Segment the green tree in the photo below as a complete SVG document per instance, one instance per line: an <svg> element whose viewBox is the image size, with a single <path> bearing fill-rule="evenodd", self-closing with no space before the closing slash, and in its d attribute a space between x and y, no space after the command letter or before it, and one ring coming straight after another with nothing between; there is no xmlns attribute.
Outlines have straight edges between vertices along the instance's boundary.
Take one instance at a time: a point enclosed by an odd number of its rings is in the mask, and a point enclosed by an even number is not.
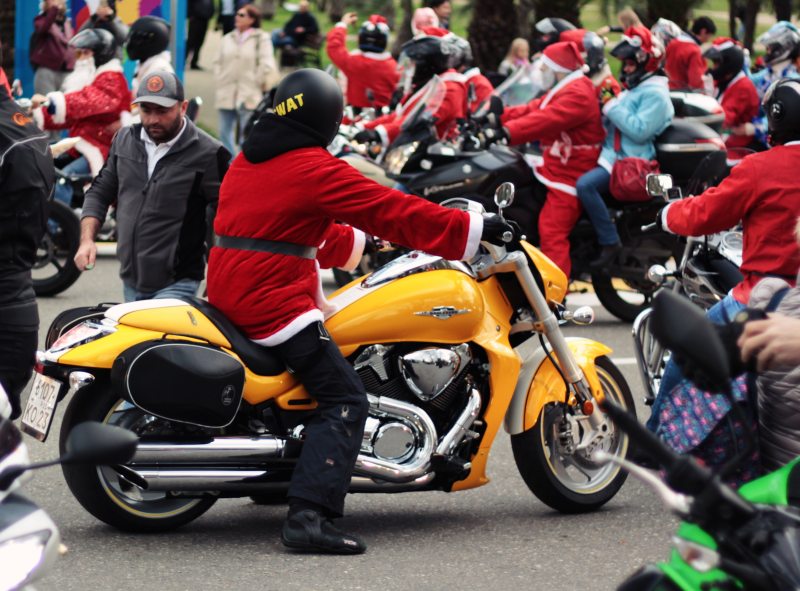
<svg viewBox="0 0 800 591"><path fill-rule="evenodd" d="M472 47L475 64L482 69L494 72L504 57L511 42L518 34L519 30L516 15L514 0L474 0L473 6L472 19L468 27L468 38Z"/></svg>
<svg viewBox="0 0 800 591"><path fill-rule="evenodd" d="M702 4L702 0L648 0L647 5L647 18L650 24L661 18L665 18L674 22L682 28L687 28L690 10L698 5Z"/></svg>

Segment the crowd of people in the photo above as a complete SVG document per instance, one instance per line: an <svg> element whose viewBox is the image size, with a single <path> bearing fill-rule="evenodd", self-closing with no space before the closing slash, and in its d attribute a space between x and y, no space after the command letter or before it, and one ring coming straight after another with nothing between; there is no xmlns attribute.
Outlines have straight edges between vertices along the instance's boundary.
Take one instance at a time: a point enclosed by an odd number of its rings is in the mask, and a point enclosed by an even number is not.
<svg viewBox="0 0 800 591"><path fill-rule="evenodd" d="M389 146L418 105L430 107L439 139L455 138L461 121L473 116L486 143L539 144L543 158L531 171L548 192L538 225L542 251L570 275L570 231L584 212L594 226L601 249L593 267L603 270L621 251L620 237L604 201L617 163L629 158L654 159L656 138L674 119L670 88L715 95L725 112L724 131L728 147L762 150L744 159L719 187L663 208L658 219L664 231L691 236L743 225L743 280L708 316L723 324L751 302L763 277L778 278L794 287L800 256L792 231L800 214L800 199L793 176L800 162L800 33L791 23L779 22L760 38L767 52L760 67L735 40L718 36L713 20L700 16L687 32L663 18L648 30L631 10L620 14L622 38L609 53L621 63L618 81L607 64L605 31L586 31L554 17L537 22L534 40L515 39L494 73L475 68L470 43L449 30L450 0L433 0L412 15L413 38L403 45L399 62L388 52L391 32L386 18L373 14L359 25L356 50L347 50L347 34L360 18L350 11L325 35L325 50L341 76L338 81L318 70L301 69L286 76L274 90L274 111L258 118L246 139L237 135L279 76L274 50L303 44L320 29L305 0L286 26L269 34L263 30L260 10L253 4L222 1L220 19L224 33L214 63L220 141L199 130L187 115L188 102L168 52L172 27L160 17L143 17L127 27L116 15L113 0L106 2L74 33L63 0L45 0L36 21L30 61L36 66L32 117L12 132L3 128L1 148L15 157L0 160L4 208L38 208L53 187L52 168L34 148L51 133L64 129L79 140L67 171L92 175L81 213L81 243L74 260L80 270L92 269L96 256L95 238L110 205L115 204L121 277L126 301L195 295L204 274L212 226L218 240L208 259L208 298L253 341L274 351L295 373L320 404L293 478L283 543L292 548L341 553L363 553L366 544L330 524L341 513L368 408L362 383L325 332L318 266L352 266L372 244L365 232L453 259L470 259L481 240L495 241L516 229L501 219L446 209L400 191L378 186L324 150L338 130L346 104L352 107L357 141ZM15 239L26 246L0 265L0 359L5 364L35 347L36 309L29 272L45 220L31 215L24 231L0 232L0 250ZM739 341L745 358L756 357L761 370L798 362L792 339L775 344L787 325L767 320L749 325ZM490 113L481 108L495 91L488 75L510 76L527 69L542 91L529 103ZM198 55L215 8L210 0L190 3L187 51L190 68L199 69ZM0 378L19 414L19 393L31 372L16 361L12 370L0 365ZM669 366L650 425L657 431L660 407L680 378L677 368ZM25 185L19 185L11 168L18 156L41 164ZM123 74L120 58L123 49L138 64L131 88ZM7 90L0 90L0 109L11 114L16 110ZM772 393L785 376L768 375L760 387ZM795 315L800 307L793 292L780 311ZM25 191L37 197L36 203L10 198ZM358 119L366 108L380 113L374 119ZM287 254L299 249L314 250L314 256ZM55 197L69 202L62 186Z"/></svg>

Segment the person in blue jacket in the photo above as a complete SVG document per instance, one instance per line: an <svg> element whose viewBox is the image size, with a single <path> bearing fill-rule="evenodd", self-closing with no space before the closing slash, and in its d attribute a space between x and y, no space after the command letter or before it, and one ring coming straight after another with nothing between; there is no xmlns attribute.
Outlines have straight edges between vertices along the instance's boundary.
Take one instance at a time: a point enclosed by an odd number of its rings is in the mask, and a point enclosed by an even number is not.
<svg viewBox="0 0 800 591"><path fill-rule="evenodd" d="M611 55L621 60L623 64L620 81L627 90L614 97L611 89L605 89L601 95L607 133L597 167L584 174L576 183L577 194L596 231L601 250L599 257L591 263L594 268L603 268L613 261L622 248L618 232L603 200L602 193L608 191L612 168L617 159L632 157L653 160L656 154L654 140L670 123L675 113L669 96L668 81L660 66L663 50L647 28L638 25L628 28L619 43L613 48Z"/></svg>

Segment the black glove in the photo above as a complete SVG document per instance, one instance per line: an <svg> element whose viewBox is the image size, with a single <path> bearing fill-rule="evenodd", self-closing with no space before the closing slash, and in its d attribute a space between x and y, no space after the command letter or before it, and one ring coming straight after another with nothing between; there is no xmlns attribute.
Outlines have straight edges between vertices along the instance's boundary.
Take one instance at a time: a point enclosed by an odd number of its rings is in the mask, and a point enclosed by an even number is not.
<svg viewBox="0 0 800 591"><path fill-rule="evenodd" d="M655 222L658 228L667 231L667 229L664 224L665 222L665 214L666 206L657 212Z"/></svg>
<svg viewBox="0 0 800 591"><path fill-rule="evenodd" d="M514 221L501 219L499 215L495 214L485 214L483 218L483 228L481 240L499 246L503 246L507 243L517 240L521 237L522 233L518 224Z"/></svg>
<svg viewBox="0 0 800 591"><path fill-rule="evenodd" d="M373 254L379 250L379 240L378 238L368 234L365 234L365 243L363 251L364 254Z"/></svg>
<svg viewBox="0 0 800 591"><path fill-rule="evenodd" d="M354 139L357 143L367 143L380 142L380 135L377 131L373 130L364 130L355 134Z"/></svg>

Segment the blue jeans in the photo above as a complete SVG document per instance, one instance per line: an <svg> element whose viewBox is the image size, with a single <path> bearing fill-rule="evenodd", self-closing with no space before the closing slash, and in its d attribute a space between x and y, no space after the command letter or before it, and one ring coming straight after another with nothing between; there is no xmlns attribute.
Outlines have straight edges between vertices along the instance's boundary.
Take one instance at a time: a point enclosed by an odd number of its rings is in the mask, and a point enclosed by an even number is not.
<svg viewBox="0 0 800 591"><path fill-rule="evenodd" d="M277 29L272 32L272 43L274 48L277 48L285 46L297 46L298 44L294 37L287 35L282 36L283 30L281 29Z"/></svg>
<svg viewBox="0 0 800 591"><path fill-rule="evenodd" d="M620 239L615 225L611 218L602 196L609 189L610 173L604 168L599 166L582 175L576 183L577 196L591 221L597 235L599 244L602 246L619 244Z"/></svg>
<svg viewBox="0 0 800 591"><path fill-rule="evenodd" d="M73 194L73 188L71 183L59 178L55 186L55 199L70 206ZM86 158L81 156L64 167L62 170L66 175L73 175L90 174L90 169L89 164Z"/></svg>
<svg viewBox="0 0 800 591"><path fill-rule="evenodd" d="M200 284L200 281L186 278L178 281L159 290L152 292L142 292L137 290L133 287L126 283L123 284L124 302L130 302L151 299L161 299L187 297L195 296Z"/></svg>
<svg viewBox="0 0 800 591"><path fill-rule="evenodd" d="M651 411L651 415L646 425L651 431L655 432L659 424L659 415L664 400L671 392L684 378L682 372L676 363L671 358L665 368L658 392L654 401ZM735 299L730 293L708 310L706 316L715 324L721 325L729 323L738 312L746 307Z"/></svg>
<svg viewBox="0 0 800 591"><path fill-rule="evenodd" d="M234 156L238 153L240 144L236 144L236 130L238 122L240 140L242 139L244 128L253 111L242 108L237 109L218 109L219 119L219 128L220 140L224 147Z"/></svg>

